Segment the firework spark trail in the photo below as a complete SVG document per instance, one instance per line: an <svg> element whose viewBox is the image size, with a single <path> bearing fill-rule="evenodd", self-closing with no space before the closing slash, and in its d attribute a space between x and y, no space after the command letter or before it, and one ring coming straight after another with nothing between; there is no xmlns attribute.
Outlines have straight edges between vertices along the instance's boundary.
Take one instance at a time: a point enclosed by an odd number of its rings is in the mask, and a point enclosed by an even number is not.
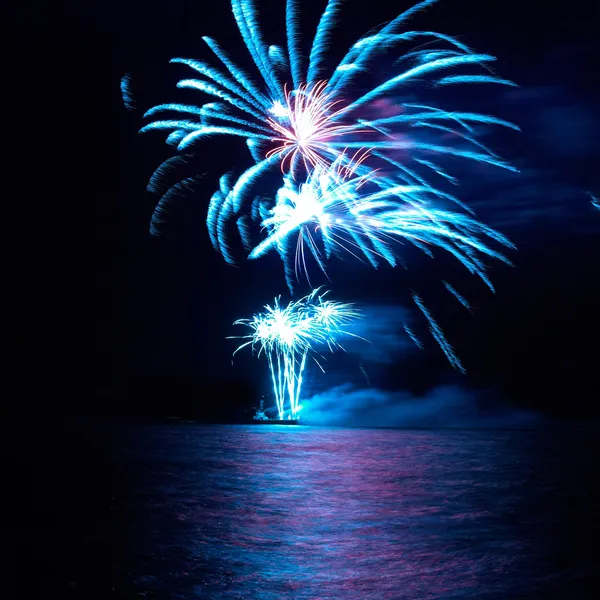
<svg viewBox="0 0 600 600"><path fill-rule="evenodd" d="M285 306L280 305L280 298L276 298L273 306L266 305L263 312L255 315L250 319L240 319L233 325L241 325L251 329L248 335L235 337L246 340L235 350L234 355L240 350L246 347L258 348L258 356L264 353L268 361L279 418L283 419L287 400L291 418L297 418L300 408L300 396L305 366L309 355L319 364L315 355L319 347L327 347L331 352L343 348L337 338L345 335L353 335L343 328L360 317L360 313L352 305L326 299L327 292L321 293L318 288L306 296Z"/></svg>
<svg viewBox="0 0 600 600"><path fill-rule="evenodd" d="M452 366L463 373L466 373L466 371L454 350L445 337L443 332L431 313L424 304L422 300L418 295L413 293L412 296L414 302L421 311L428 321L430 326L430 332L438 344L445 354Z"/></svg>
<svg viewBox="0 0 600 600"><path fill-rule="evenodd" d="M245 247L252 247L253 223L259 223L268 236L249 252L252 259L274 250L281 255L289 288L302 270L307 274L307 257L311 255L324 273L327 259L338 253L347 253L376 267L382 262L397 266L396 242L408 242L433 257L433 247L449 252L494 290L481 255L509 262L490 242L513 248L512 244L502 235L447 204L472 212L456 197L439 190L437 183L457 185L460 181L440 162L450 157L510 170L517 170L477 139L482 128L494 125L518 131L519 126L491 115L398 101L397 93L416 95L420 85L443 92L454 85L515 86L513 82L496 76L490 67L495 57L477 52L453 37L432 31L401 31L410 17L438 1L424 0L357 41L329 74L325 70L328 45L341 11L342 0L328 0L306 57L299 24L300 0L286 0L286 48L266 44L260 25L255 0L232 0L232 14L256 69L255 74L242 70L213 38L202 38L219 62L219 67L197 59L174 58L171 62L194 71L195 79L182 79L176 87L204 94L209 101L199 105L164 103L149 109L144 116L152 120L140 131L167 131L167 143L191 152L201 140L224 136L244 138L255 164L235 178L228 173L209 203L207 222L211 242L228 263L235 263L235 253L229 242L229 221L233 219ZM152 220L151 233L158 233L165 207L189 179L164 190L163 178L172 171L170 158L153 173L150 187L163 193ZM355 85L379 60L407 43L398 54L391 77L370 89L367 84ZM283 183L273 200L259 197L253 189L277 167L284 172ZM299 387L289 384L289 364L278 360L280 391L287 385L289 396ZM345 154L350 148L364 152L361 163L344 173L353 160ZM446 343L436 323L421 309L442 349ZM373 112L384 98L394 111ZM448 290L469 309L468 302L447 283ZM462 369L456 358L452 364ZM355 89L363 90L356 98Z"/></svg>
<svg viewBox="0 0 600 600"><path fill-rule="evenodd" d="M284 185L278 192L274 207L268 210L263 204L256 215L268 235L250 253L249 258L256 259L271 251L278 252L285 266L286 279L291 290L294 284L291 275L298 276L298 266L306 271L306 251L311 254L320 268L325 270L323 257L329 258L333 254L348 254L358 259L364 258L376 268L381 260L396 266L395 245L405 240L432 257L432 249L439 248L452 254L464 267L477 276L494 292L493 286L480 256L487 256L511 264L507 257L490 246L491 241L511 249L515 247L506 237L463 212L432 206L432 199L460 206L451 195L444 194L422 185L384 187L380 190L374 173L360 169L365 155L355 156L348 162L338 160L325 169L318 167L312 171L307 181L299 186L290 177L284 178ZM417 295L412 298L429 322L431 333L455 368L465 371L439 326ZM450 283L443 281L444 286L467 310L472 311L470 304ZM423 345L407 327L408 334L419 348ZM365 185L374 186L375 191L358 192Z"/></svg>
<svg viewBox="0 0 600 600"><path fill-rule="evenodd" d="M201 174L195 176L189 177L180 181L169 188L165 194L163 195L153 211L150 227L150 233L153 235L159 235L162 229L162 226L165 221L165 217L169 214L167 207L177 198L183 195L193 188L193 184L198 182L205 174Z"/></svg>
<svg viewBox="0 0 600 600"><path fill-rule="evenodd" d="M267 235L249 254L249 258L256 259L271 251L277 251L284 263L286 279L291 291L300 270L307 272L306 254L311 254L320 269L325 270L324 260L335 254L348 254L360 260L364 259L377 269L381 260L393 266L397 264L395 248L402 241L408 242L432 257L434 247L451 253L464 267L477 276L494 292L493 286L481 257L486 256L511 264L507 257L492 247L491 242L513 249L514 245L503 235L478 221L470 214L439 206L443 202L463 209L462 204L454 197L424 184L396 185L381 181L364 165L365 153L350 157L342 155L327 168L318 167L313 170L304 184L298 185L291 176L286 176L271 209L267 207L271 200L257 199L259 209L253 212L255 220L259 220ZM464 369L431 314L420 309L430 322L430 330L452 364L459 370ZM219 231L224 231L224 223L231 215L217 211L211 219ZM470 303L451 285L444 281L446 287L464 307L471 311ZM216 245L226 257L230 256L226 236L221 236ZM408 333L418 346L423 345ZM416 305L423 306L420 298Z"/></svg>
<svg viewBox="0 0 600 600"><path fill-rule="evenodd" d="M422 350L423 348L423 344L412 330L407 324L403 323L403 327L405 331L410 338L417 347Z"/></svg>
<svg viewBox="0 0 600 600"><path fill-rule="evenodd" d="M307 173L315 166L327 167L331 159L331 141L349 133L362 133L367 129L358 129L353 125L333 125L334 118L345 112L344 108L334 111L333 107L341 101L329 102L330 95L324 92L327 81L317 82L311 89L307 84L292 92L285 91L286 105L282 107L286 120L284 125L271 118L267 121L276 134L271 140L282 143L267 153L267 157L274 155L281 156L281 168L284 173L287 159L291 167L292 177L294 174L293 166L301 156Z"/></svg>
<svg viewBox="0 0 600 600"><path fill-rule="evenodd" d="M170 186L164 187L164 183L170 172L171 172L179 165L186 164L191 155L176 155L163 162L150 179L147 185L147 191L154 193L159 193L162 189L165 193Z"/></svg>
<svg viewBox="0 0 600 600"><path fill-rule="evenodd" d="M469 303L464 296L459 293L451 284L446 281L442 282L448 291L468 310L472 313L472 309Z"/></svg>
<svg viewBox="0 0 600 600"><path fill-rule="evenodd" d="M389 151L406 150L414 168L432 169L431 154L452 156L505 168L512 168L475 139L475 125L495 125L519 129L513 124L486 114L450 112L438 107L415 107L400 105L403 114L364 120L360 108L407 85L420 84L424 76L434 86L486 84L515 85L490 73L487 65L495 57L477 53L451 36L429 31L397 31L413 14L434 4L437 0L424 0L395 18L373 35L367 35L353 45L327 80L325 61L333 30L339 20L342 1L329 0L318 24L306 65L301 53L302 44L299 26L299 1L286 1L286 21L287 49L264 43L257 10L254 0L232 0L232 11L243 40L263 83L258 82L235 63L216 41L209 37L202 38L224 68L217 68L204 61L177 57L170 61L194 69L197 79L182 79L177 87L192 89L219 100L198 106L174 103L161 104L147 111L145 117L154 118L161 113L184 115L183 119L155 119L140 131L171 131L167 141L182 150L192 149L199 141L219 135L245 138L256 163L275 155L277 160L268 163L265 173L277 164L300 177L316 166L324 167L336 160L347 147L377 149L379 159L394 167L396 163ZM378 55L403 43L422 41L443 44L442 48L413 49L400 55L396 62L402 65L402 71L356 99L348 101L355 78L368 72ZM421 134L436 132L453 132L474 148L458 148L424 140ZM448 74L448 70L471 66L486 69L486 74ZM407 139L391 139L388 132L400 130ZM432 172L451 180L451 176L437 166ZM154 177L160 176L160 166Z"/></svg>
<svg viewBox="0 0 600 600"><path fill-rule="evenodd" d="M353 170L343 174L337 162L325 170L318 167L312 171L306 183L297 186L289 177L277 194L275 204L261 224L269 235L250 252L249 258L257 259L275 248L284 262L292 259L280 249L295 246L295 262L305 262L301 259L306 247L321 267L323 256L329 257L333 253L346 252L358 258L364 257L376 268L382 259L395 267L396 259L392 243L405 240L431 255L431 248L437 247L450 252L471 272L479 276L493 290L484 265L476 254L486 255L510 264L505 256L491 247L485 238L510 248L515 248L505 236L463 213L429 206L433 197L439 200L439 195L426 186L396 186L363 193L359 190L366 184L377 183L372 175L357 175ZM469 309L468 303L452 288L447 288ZM291 235L298 237L295 245L282 243ZM324 248L318 248L314 238L318 232ZM452 196L444 194L443 199L452 203Z"/></svg>
<svg viewBox="0 0 600 600"><path fill-rule="evenodd" d="M131 111L135 109L135 103L131 89L131 75L128 73L121 78L120 85L123 103L126 109Z"/></svg>

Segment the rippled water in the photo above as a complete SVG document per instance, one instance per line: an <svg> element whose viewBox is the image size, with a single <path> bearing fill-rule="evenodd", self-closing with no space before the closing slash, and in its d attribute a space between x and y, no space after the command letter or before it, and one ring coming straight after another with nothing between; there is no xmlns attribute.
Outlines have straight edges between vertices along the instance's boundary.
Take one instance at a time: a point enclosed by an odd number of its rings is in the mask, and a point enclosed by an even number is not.
<svg viewBox="0 0 600 600"><path fill-rule="evenodd" d="M351 430L272 426L211 427L192 425L128 427L114 432L112 453L121 470L111 500L109 527L114 543L111 578L115 597L238 599L438 599L595 598L597 561L598 491L581 474L595 475L595 442L582 433L560 435L555 432Z"/></svg>

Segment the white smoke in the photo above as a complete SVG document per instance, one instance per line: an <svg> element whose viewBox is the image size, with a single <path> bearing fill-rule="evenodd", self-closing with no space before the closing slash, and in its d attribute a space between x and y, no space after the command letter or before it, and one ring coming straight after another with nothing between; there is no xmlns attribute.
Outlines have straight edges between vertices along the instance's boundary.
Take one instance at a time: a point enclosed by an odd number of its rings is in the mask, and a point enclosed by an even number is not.
<svg viewBox="0 0 600 600"><path fill-rule="evenodd" d="M456 386L449 385L439 386L430 390L424 396L416 396L406 391L388 391L371 388L367 389L357 388L349 384L345 384L315 395L309 399L303 401L302 420L308 424L378 427L435 427L478 428L534 428L542 425L543 419L537 415L503 404L489 394L477 394Z"/></svg>

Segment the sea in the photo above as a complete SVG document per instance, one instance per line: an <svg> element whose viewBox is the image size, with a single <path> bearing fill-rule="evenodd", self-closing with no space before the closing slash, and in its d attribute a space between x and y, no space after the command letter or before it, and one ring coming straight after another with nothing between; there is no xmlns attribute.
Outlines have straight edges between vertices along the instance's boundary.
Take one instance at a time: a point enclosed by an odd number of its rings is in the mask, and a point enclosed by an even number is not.
<svg viewBox="0 0 600 600"><path fill-rule="evenodd" d="M314 600L552 599L575 600L600 597L598 449L598 433L569 428L547 431L353 429L271 425L211 426L192 424L127 424L92 426L87 425L61 432L62 445L40 456L32 479L38 483L38 498L49 497L20 527L37 556L28 565L29 576L21 581L22 596L74 598L253 600L309 599Z"/></svg>

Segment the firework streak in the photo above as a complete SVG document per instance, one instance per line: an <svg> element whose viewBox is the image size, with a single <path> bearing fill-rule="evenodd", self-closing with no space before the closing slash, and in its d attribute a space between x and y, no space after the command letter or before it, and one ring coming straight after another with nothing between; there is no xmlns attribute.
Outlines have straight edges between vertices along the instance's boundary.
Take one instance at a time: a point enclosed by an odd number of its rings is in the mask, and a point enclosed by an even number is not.
<svg viewBox="0 0 600 600"><path fill-rule="evenodd" d="M167 143L176 146L189 165L200 142L220 136L244 139L254 163L242 173L223 175L208 207L207 224L212 244L231 265L237 261L236 244L232 243L232 222L251 260L273 251L279 253L290 292L303 274L308 278L307 256L325 273L326 264L333 255L350 255L377 268L383 262L393 266L403 262L397 251L406 241L431 256L435 248L448 252L493 290L483 256L510 262L496 247L515 248L507 238L478 221L468 207L445 188L460 183L449 169L458 160L489 167L517 170L480 141L482 133L494 126L517 130L519 126L495 116L442 106L453 86L515 86L513 82L496 76L490 67L495 57L477 52L455 38L436 32L405 29L410 16L433 5L437 0L424 0L353 44L336 67L330 68L328 50L336 24L341 20L342 0L328 0L307 55L303 56L299 22L300 0L286 0L286 48L267 44L255 0L232 0L232 13L255 68L254 74L243 70L214 38L202 38L213 54L213 62L179 57L170 61L188 68L195 76L180 80L176 87L195 91L208 100L201 104L164 103L149 109L144 116L151 120L140 131L167 131ZM165 190L160 181L179 163L172 157L158 167L148 186L163 193L151 220L151 233L159 233L166 207L181 190L182 181ZM419 296L413 296L433 335L455 367L463 369L442 332ZM260 196L267 177L282 179L278 192L268 197ZM470 311L470 304L450 283L444 282L447 291ZM282 382L298 381L282 367L272 364ZM393 70L385 80L371 76L372 67ZM426 89L428 97L439 95L441 103L414 100ZM292 406L297 394L288 392Z"/></svg>
<svg viewBox="0 0 600 600"><path fill-rule="evenodd" d="M297 418L300 408L300 393L307 360L309 354L320 367L316 352L324 346L330 350L343 349L337 338L346 335L354 335L344 330L345 326L360 317L360 313L351 305L325 299L327 292L321 293L315 289L310 294L285 306L280 305L280 298L276 298L273 306L266 305L263 312L255 315L250 319L237 320L233 325L241 325L251 330L248 335L237 337L247 340L238 347L234 354L246 347L258 348L258 356L265 355L268 361L279 418L284 419L284 413L287 409L291 418Z"/></svg>

